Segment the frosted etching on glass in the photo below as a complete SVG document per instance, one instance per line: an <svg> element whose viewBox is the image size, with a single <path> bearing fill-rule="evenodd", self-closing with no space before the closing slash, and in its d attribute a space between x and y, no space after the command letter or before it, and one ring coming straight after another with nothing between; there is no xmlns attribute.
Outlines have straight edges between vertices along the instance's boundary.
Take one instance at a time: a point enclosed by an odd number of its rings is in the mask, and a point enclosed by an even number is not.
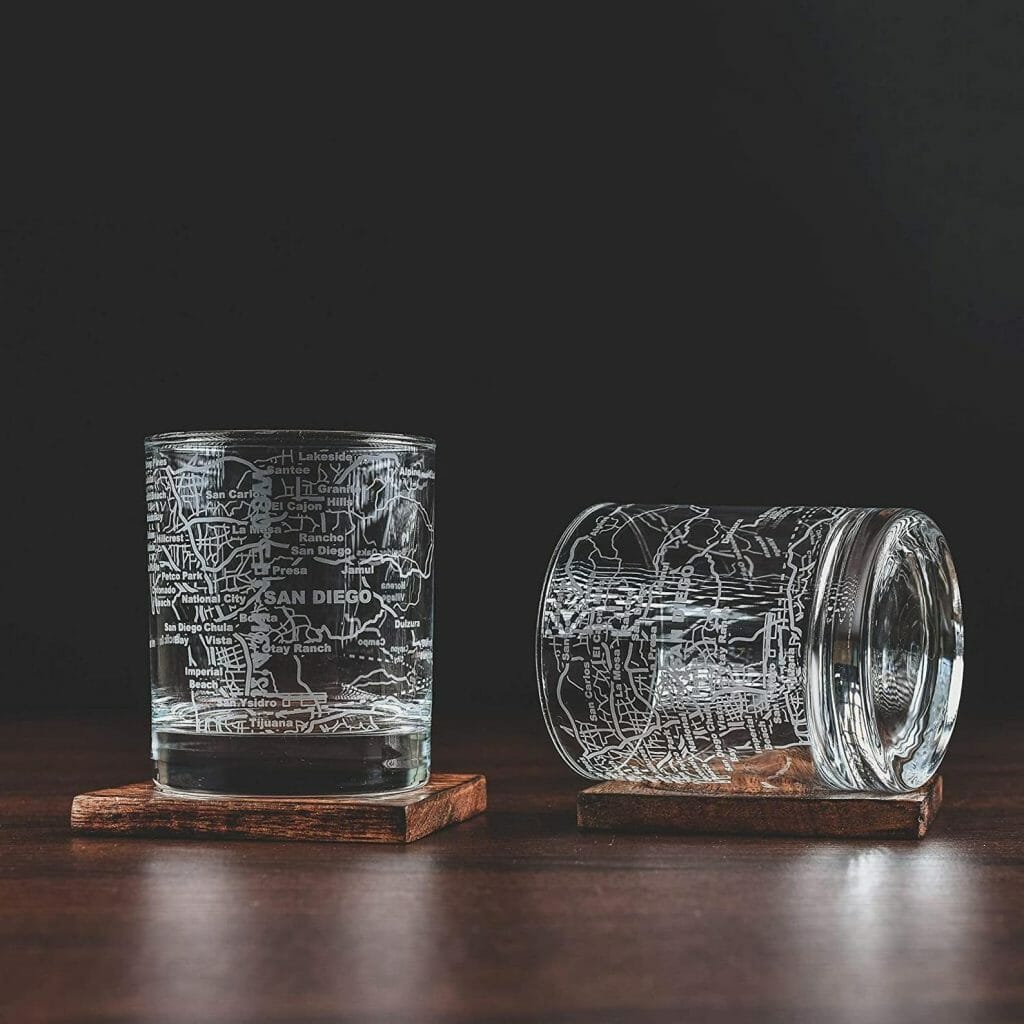
<svg viewBox="0 0 1024 1024"><path fill-rule="evenodd" d="M963 616L956 573L944 535L927 515L910 508L731 508L718 505L606 505L589 508L569 526L555 550L543 590L537 632L537 674L541 705L552 740L569 765L588 778L733 785L745 791L768 791L812 777L838 789L904 792L924 785L938 770L955 724L963 672Z"/></svg>
<svg viewBox="0 0 1024 1024"><path fill-rule="evenodd" d="M149 565L155 672L154 725L160 729L237 733L323 733L409 729L429 724L432 665L430 587L433 553L433 516L423 493L434 476L420 453L294 449L247 457L218 449L152 450L147 460Z"/></svg>
<svg viewBox="0 0 1024 1024"><path fill-rule="evenodd" d="M845 510L834 507L711 510L700 506L603 505L589 511L571 528L552 565L540 615L538 669L549 688L544 705L553 734L570 763L588 777L691 782L727 782L737 761L776 748L807 744L808 726L803 680L804 638L818 555L830 527Z"/></svg>

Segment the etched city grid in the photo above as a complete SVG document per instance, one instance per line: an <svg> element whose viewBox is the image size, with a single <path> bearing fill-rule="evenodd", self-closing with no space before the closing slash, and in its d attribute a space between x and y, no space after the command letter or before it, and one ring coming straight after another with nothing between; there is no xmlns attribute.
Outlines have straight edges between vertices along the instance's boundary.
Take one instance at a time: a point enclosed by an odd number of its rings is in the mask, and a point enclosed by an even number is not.
<svg viewBox="0 0 1024 1024"><path fill-rule="evenodd" d="M817 559L829 527L844 510L836 508L710 509L701 506L607 506L592 510L555 559L541 615L540 652L543 681L549 692L549 718L564 749L585 773L597 777L711 782L728 780L736 761L770 749L808 742L802 671L804 631Z"/></svg>
<svg viewBox="0 0 1024 1024"><path fill-rule="evenodd" d="M231 733L323 733L407 730L429 726L432 665L433 472L430 453L407 451L248 448L235 451L192 444L180 447L154 446L147 451L148 549L152 621L151 640L155 730Z"/></svg>

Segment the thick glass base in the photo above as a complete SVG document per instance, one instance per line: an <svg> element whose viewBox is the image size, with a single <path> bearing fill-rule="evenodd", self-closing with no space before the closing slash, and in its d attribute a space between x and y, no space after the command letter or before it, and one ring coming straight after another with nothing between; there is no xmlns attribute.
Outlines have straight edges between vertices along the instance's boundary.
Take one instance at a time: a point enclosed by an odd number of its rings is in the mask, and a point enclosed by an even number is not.
<svg viewBox="0 0 1024 1024"><path fill-rule="evenodd" d="M910 509L853 510L834 526L823 553L815 588L805 663L809 733L815 768L826 782L841 789L907 791L923 786L938 770L955 722L960 698L963 655L962 613L955 570L942 534L927 516Z"/></svg>
<svg viewBox="0 0 1024 1024"><path fill-rule="evenodd" d="M200 795L291 796L326 795L380 795L414 789L426 783L429 777L430 751L430 731L314 735L227 735L158 731L153 734L154 779L160 788Z"/></svg>

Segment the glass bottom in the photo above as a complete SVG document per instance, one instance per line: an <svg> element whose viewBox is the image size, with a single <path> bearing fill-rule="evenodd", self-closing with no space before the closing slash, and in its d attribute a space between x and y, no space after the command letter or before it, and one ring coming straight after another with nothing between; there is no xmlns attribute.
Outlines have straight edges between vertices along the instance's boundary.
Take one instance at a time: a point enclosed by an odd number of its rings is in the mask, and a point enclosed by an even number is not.
<svg viewBox="0 0 1024 1024"><path fill-rule="evenodd" d="M154 779L159 788L196 795L299 796L384 795L417 788L429 781L430 733L426 730L386 733L354 733L308 736L202 734L159 731L153 734Z"/></svg>
<svg viewBox="0 0 1024 1024"><path fill-rule="evenodd" d="M933 522L921 513L906 509L852 511L833 531L826 546L814 598L806 667L811 747L817 771L827 783L840 789L906 791L923 786L937 771L956 720L963 668L963 635L961 605L955 570L944 538Z"/></svg>

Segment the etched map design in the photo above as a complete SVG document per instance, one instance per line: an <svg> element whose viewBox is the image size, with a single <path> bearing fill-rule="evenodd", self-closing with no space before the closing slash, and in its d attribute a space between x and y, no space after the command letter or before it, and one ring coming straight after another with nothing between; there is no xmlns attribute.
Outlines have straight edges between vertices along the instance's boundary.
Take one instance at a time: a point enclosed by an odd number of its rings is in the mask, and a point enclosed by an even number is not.
<svg viewBox="0 0 1024 1024"><path fill-rule="evenodd" d="M830 526L846 510L832 507L754 509L663 506L606 505L590 511L556 557L541 614L539 661L550 726L571 763L589 777L696 782L727 782L737 761L776 748L808 742L802 671L804 631L818 555Z"/></svg>
<svg viewBox="0 0 1024 1024"><path fill-rule="evenodd" d="M179 447L155 445L147 447L147 489L154 730L231 734L389 732L429 728L432 669L433 470L431 450L285 449L205 447L193 444Z"/></svg>

